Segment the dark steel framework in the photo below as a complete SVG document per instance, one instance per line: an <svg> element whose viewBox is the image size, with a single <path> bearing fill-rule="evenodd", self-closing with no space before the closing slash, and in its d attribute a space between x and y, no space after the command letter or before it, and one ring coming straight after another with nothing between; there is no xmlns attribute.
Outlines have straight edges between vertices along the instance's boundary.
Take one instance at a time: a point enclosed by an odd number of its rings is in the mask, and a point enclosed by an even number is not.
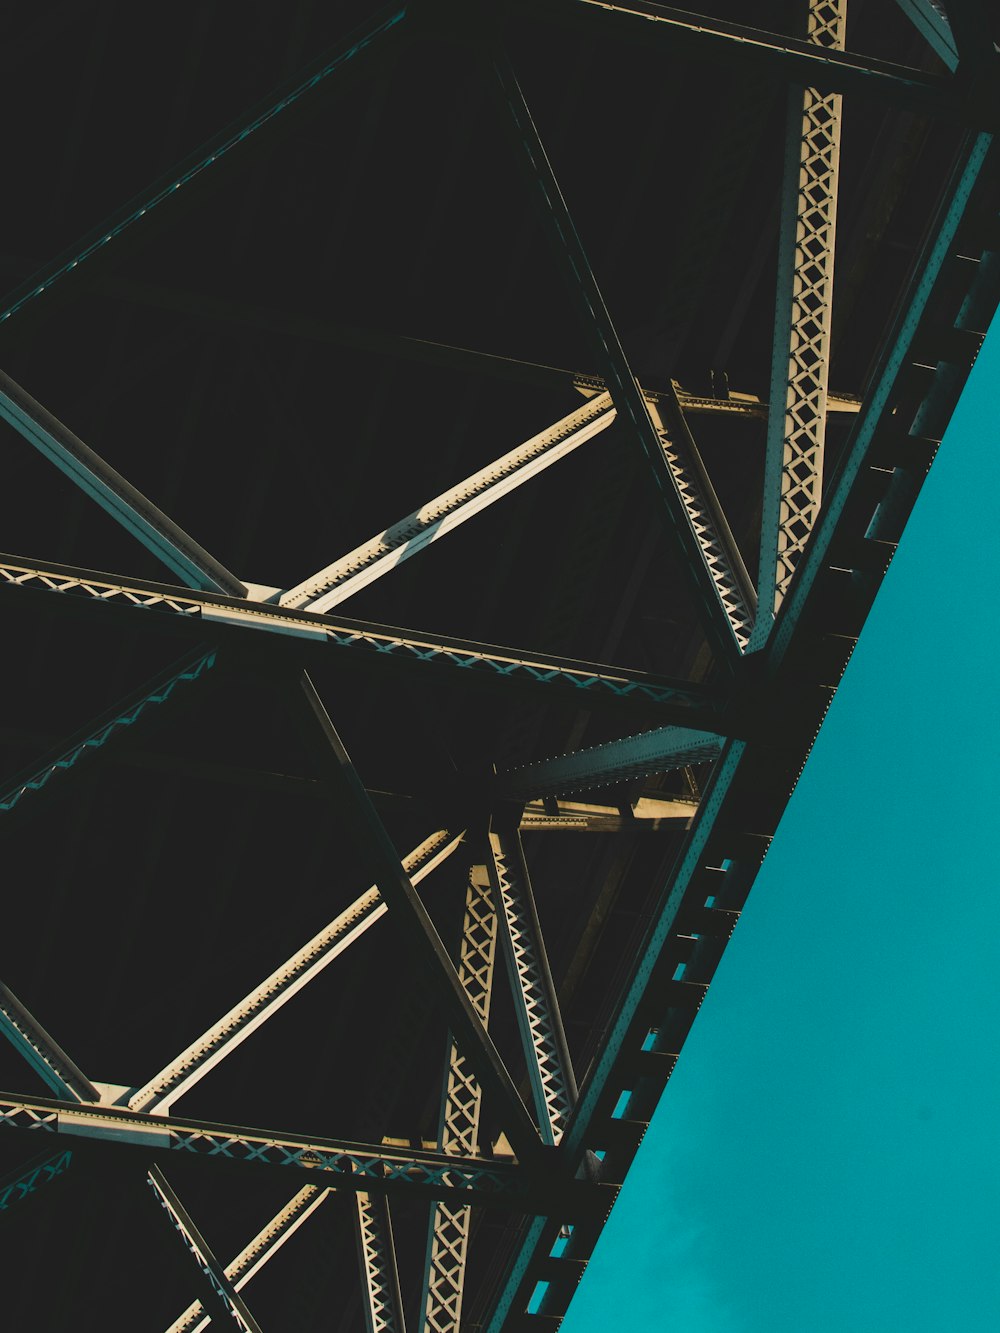
<svg viewBox="0 0 1000 1333"><path fill-rule="evenodd" d="M653 4L534 0L533 17L685 54L788 87L769 404L747 394L686 392L666 367L640 381L609 311L505 45L505 23L517 6L396 5L368 20L327 58L7 299L1 320L13 322L160 208L285 113L413 29L424 43L458 36L491 88L496 111L591 345L597 374L580 374L438 344L324 326L329 339L583 394L583 404L366 542L287 589L235 576L12 379L0 375L0 416L168 569L168 583L13 555L0 556L1 604L14 617L28 608L61 644L73 633L167 634L184 644L180 659L3 785L0 809L16 840L45 836L34 808L82 789L92 764L212 687L224 693L241 674L266 678L296 719L315 771L300 783L307 821L321 798L353 834L365 876L351 901L269 976L140 1087L91 1081L6 984L0 990L0 1025L50 1095L0 1093L0 1119L28 1155L0 1184L8 1227L29 1195L55 1210L70 1150L36 1152L39 1139L68 1135L80 1160L141 1162L153 1193L204 1278L200 1295L170 1328L256 1327L252 1279L296 1231L338 1206L351 1214L365 1329L506 1330L558 1327L670 1074L856 641L997 304L1000 239L997 149L1000 69L985 2L898 0L926 47L925 69L851 53L846 0L801 0L797 37ZM697 668L677 677L342 617L339 604L393 570L614 425L614 447L634 452L697 617L687 637L704 643ZM373 1114L368 1142L295 1131L294 1101L287 1132L236 1124L185 1118L175 1103L386 916L405 940L413 1007L429 998L448 1023L436 1139L420 1142ZM829 391L841 105L856 94L943 123L954 137L950 175L927 185L937 199L871 374L854 399ZM559 754L514 746L457 775L422 842L402 857L386 824L397 800L360 779L336 724L350 704L309 678L331 664L397 690L425 688L522 713L557 705L599 720L604 732L570 728ZM563 1025L572 965L555 976L546 943L544 893L521 838L583 829L623 840L664 827L677 847L656 873L646 909L582 1063ZM215 1255L168 1179L176 1159L201 1159L223 1188L263 1168L289 1196L228 1265ZM758 575L752 578L696 440L701 419L766 419ZM422 1280L411 1291L398 1263L390 1211L417 1200L426 1222ZM451 951L429 906L435 871L458 866L465 888L460 947ZM466 1284L477 1216L497 1216L503 1260L471 1292ZM518 1052L494 1038L493 1014L500 991ZM823 449L833 416L851 423L832 466Z"/></svg>

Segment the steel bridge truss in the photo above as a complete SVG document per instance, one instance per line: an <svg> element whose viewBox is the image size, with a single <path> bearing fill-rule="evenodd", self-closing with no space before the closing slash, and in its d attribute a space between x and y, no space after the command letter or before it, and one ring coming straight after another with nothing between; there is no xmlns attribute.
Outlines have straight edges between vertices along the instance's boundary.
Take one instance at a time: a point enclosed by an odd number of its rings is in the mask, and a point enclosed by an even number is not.
<svg viewBox="0 0 1000 1333"><path fill-rule="evenodd" d="M167 627L187 643L180 662L2 786L0 820L74 779L103 747L123 744L146 716L205 686L220 650L234 642L280 648L293 692L330 758L330 787L364 826L377 881L172 1062L135 1089L91 1081L6 986L0 986L0 1028L52 1091L50 1099L0 1093L0 1125L30 1140L57 1134L145 1159L151 1192L204 1277L203 1297L176 1318L171 1333L218 1325L257 1329L243 1289L323 1203L352 1209L366 1328L402 1331L405 1308L425 1333L460 1330L474 1210L500 1208L524 1218L520 1241L482 1326L493 1333L558 1325L690 1027L865 618L993 311L985 260L996 263L998 167L989 124L972 122L960 75L983 55L968 43L975 3L943 4L898 0L950 72L937 76L856 56L845 49L846 0L807 0L803 38L783 38L654 5L543 0L548 15L624 29L644 22L655 40L729 59L733 48L790 87L770 406L693 401L674 386L646 391L633 374L508 57L485 25L482 63L591 338L601 378L576 377L587 401L486 467L287 590L246 583L222 565L16 384L0 375L0 416L161 560L175 581L159 584L2 556L0 593L11 606L30 598L58 619L68 605L94 622ZM613 437L635 445L688 579L718 668L710 686L342 619L332 609L541 472L603 434L617 421ZM408 926L425 978L449 1016L438 1141L430 1150L332 1140L184 1119L175 1108L188 1090L389 913ZM464 688L467 682L541 702L564 697L621 719L621 738L500 771L482 788L482 827L438 830L400 859L304 669L319 650ZM709 763L709 780L668 814L689 824L681 856L657 890L656 909L596 1057L577 1085L518 827L626 827L621 810L567 803L573 793ZM873 379L860 403L838 472L823 477L826 413L844 408L827 393L841 100L857 90L968 124L966 139ZM291 1198L227 1266L214 1255L165 1177L175 1153L287 1171ZM689 420L702 410L768 412L759 585L755 589L700 458ZM357 56L405 31L411 12L402 4L350 37L323 65L93 237L8 303L0 318L10 318L227 153ZM441 862L458 854L470 864L459 959L451 961L416 890ZM421 1292L400 1292L389 1201L404 1196L425 1199L431 1212ZM499 951L522 1039L528 1103L491 1042L488 1026ZM51 1145L0 1184L0 1211L10 1208L68 1169L71 1151ZM505 1151L478 1141L484 1097L504 1125Z"/></svg>

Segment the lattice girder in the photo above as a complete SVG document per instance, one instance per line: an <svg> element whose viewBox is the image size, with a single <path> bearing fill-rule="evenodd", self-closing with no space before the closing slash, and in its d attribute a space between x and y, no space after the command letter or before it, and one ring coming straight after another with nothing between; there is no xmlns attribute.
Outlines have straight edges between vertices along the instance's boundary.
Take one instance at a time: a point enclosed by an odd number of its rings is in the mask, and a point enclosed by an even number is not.
<svg viewBox="0 0 1000 1333"><path fill-rule="evenodd" d="M754 648L763 646L814 527L821 506L826 432L842 97L807 87L790 91L778 260L778 276L761 533L758 614L751 641ZM828 50L844 49L847 0L808 0L807 41Z"/></svg>

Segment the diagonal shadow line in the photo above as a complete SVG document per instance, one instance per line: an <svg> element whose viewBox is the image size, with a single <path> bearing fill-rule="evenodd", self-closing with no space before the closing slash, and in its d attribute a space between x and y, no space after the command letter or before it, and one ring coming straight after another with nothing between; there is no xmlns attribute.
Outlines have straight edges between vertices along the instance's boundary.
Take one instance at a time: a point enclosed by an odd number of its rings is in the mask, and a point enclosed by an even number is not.
<svg viewBox="0 0 1000 1333"><path fill-rule="evenodd" d="M0 314L0 323L9 319L89 258L263 127L402 22L407 14L406 4L389 6L353 32L305 73L301 72L245 115L219 133L148 188L135 197L103 224L90 232L27 282L10 293Z"/></svg>
<svg viewBox="0 0 1000 1333"><path fill-rule="evenodd" d="M664 454L662 443L603 298L586 253L507 54L496 38L489 41L488 55L502 120L511 135L515 155L534 188L529 191L578 306L579 313L591 338L599 366L617 408L650 468L670 531L680 549L699 608L699 616L717 659L732 669L742 653L692 527L692 521Z"/></svg>

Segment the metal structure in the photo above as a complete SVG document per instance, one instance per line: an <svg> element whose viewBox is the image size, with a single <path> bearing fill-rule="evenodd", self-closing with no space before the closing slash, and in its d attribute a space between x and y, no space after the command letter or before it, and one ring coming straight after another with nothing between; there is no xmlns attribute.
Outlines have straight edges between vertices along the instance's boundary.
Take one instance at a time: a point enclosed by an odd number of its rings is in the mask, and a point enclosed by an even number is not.
<svg viewBox="0 0 1000 1333"><path fill-rule="evenodd" d="M12 96L41 59L84 80L25 135L36 162L68 142L62 171L35 177L0 257L11 288L0 313L0 431L7 477L0 576L10 704L0 721L0 823L10 890L0 968L0 1223L6 1230L12 1327L104 1329L110 1266L130 1329L545 1330L559 1325L693 1022L836 688L1000 298L1000 35L986 0L805 0L706 3L702 15L639 0L354 3L349 18L305 0L232 29L208 5L187 33L173 11L137 87L128 21L114 4L24 19ZM32 1294L55 1263L64 1277L39 1317ZM212 128L215 137L141 187Z"/></svg>

